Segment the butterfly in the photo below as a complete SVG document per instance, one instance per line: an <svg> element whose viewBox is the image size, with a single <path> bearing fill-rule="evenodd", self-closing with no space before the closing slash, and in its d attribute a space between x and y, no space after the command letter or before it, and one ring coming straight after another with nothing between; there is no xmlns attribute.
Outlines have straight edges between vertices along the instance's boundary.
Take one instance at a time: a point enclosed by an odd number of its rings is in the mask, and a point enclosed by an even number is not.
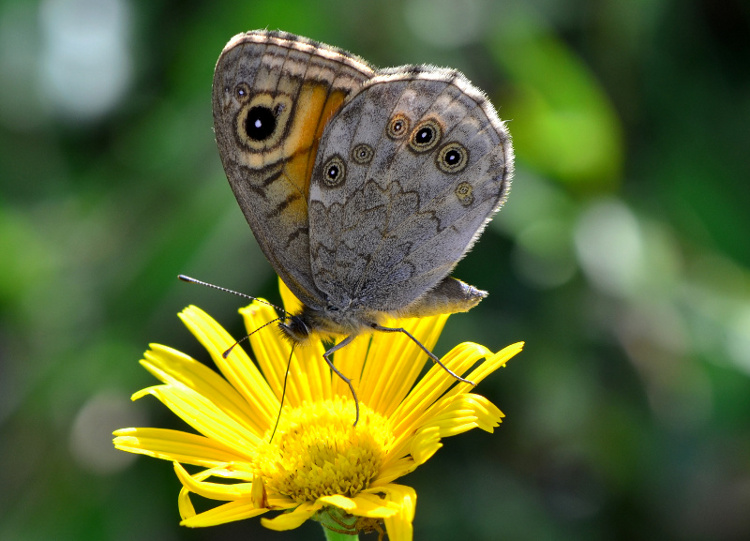
<svg viewBox="0 0 750 541"><path fill-rule="evenodd" d="M384 326L389 317L405 318L466 311L476 305L487 293L449 276L456 263L466 254L508 195L513 168L513 153L510 134L486 96L456 70L419 65L377 69L346 51L286 32L258 30L233 36L217 60L213 84L213 110L215 134L223 166L235 196L260 247L278 275L303 304L301 312L281 319L278 327L295 344L304 344L313 334L344 337L323 355L327 363L349 386L356 402L356 393L349 379L335 368L330 356L361 334L377 331L407 333L436 363L440 361L404 329Z"/></svg>

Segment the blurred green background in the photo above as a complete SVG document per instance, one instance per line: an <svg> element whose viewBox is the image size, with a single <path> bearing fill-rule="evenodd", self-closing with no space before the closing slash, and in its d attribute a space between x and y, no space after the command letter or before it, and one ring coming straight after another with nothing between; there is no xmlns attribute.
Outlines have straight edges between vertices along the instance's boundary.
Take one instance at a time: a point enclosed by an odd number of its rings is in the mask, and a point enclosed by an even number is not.
<svg viewBox="0 0 750 541"><path fill-rule="evenodd" d="M191 302L209 311L237 337L243 336L237 298L176 281L181 272L249 293L278 299L273 271L259 251L223 174L212 135L211 84L215 60L231 35L254 28L284 29L351 50L380 67L425 62L458 68L488 93L515 136L517 171L510 200L454 275L492 293L476 310L451 319L436 352L443 353L457 342L473 339L494 349L525 339L526 350L478 388L508 415L494 435L476 431L447 441L435 458L401 481L418 489L415 539L542 540L750 540L750 11L742 0L420 0L390 1L2 0L0 8L0 540L115 540L322 539L317 524L281 534L264 530L256 519L196 532L178 526L177 483L170 464L112 450L111 430L127 426L180 426L156 400L128 401L131 393L155 381L136 363L150 341L169 344L208 362L207 356L174 316Z"/></svg>

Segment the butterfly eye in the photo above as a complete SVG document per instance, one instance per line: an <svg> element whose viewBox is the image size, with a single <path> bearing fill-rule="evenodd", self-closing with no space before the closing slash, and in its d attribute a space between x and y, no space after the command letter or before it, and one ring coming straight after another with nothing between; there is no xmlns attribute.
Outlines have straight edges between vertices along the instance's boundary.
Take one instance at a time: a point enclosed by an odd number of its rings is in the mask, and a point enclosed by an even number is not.
<svg viewBox="0 0 750 541"><path fill-rule="evenodd" d="M414 151L420 153L429 151L436 147L442 136L442 129L440 124L434 119L428 119L419 123L414 129L409 141L409 147Z"/></svg>
<svg viewBox="0 0 750 541"><path fill-rule="evenodd" d="M392 117L387 127L387 134L389 138L395 140L403 138L408 132L410 123L408 118L401 113L398 113Z"/></svg>
<svg viewBox="0 0 750 541"><path fill-rule="evenodd" d="M461 182L456 188L454 192L459 201L462 205L467 207L471 205L474 201L473 187L467 182Z"/></svg>
<svg viewBox="0 0 750 541"><path fill-rule="evenodd" d="M468 150L462 145L456 142L451 142L446 144L441 148L436 157L436 164L439 169L445 173L453 174L464 170L468 163Z"/></svg>
<svg viewBox="0 0 750 541"><path fill-rule="evenodd" d="M335 187L343 183L346 173L346 167L344 161L337 155L335 155L327 161L323 167L323 172L322 179L326 186L331 187Z"/></svg>
<svg viewBox="0 0 750 541"><path fill-rule="evenodd" d="M362 165L370 163L373 157L374 151L369 145L363 143L357 145L352 149L351 156L353 160L357 163Z"/></svg>

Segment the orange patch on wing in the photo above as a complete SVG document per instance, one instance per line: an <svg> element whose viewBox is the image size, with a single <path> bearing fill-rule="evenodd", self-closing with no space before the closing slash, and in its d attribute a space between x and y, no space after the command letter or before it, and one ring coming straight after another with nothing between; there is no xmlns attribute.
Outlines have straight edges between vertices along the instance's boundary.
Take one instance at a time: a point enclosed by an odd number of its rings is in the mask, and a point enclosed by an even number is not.
<svg viewBox="0 0 750 541"><path fill-rule="evenodd" d="M310 180L320 139L326 124L335 112L339 110L346 96L346 92L340 91L330 92L330 86L319 83L304 83L298 94L293 122L287 138L284 144L287 149L285 154L290 157L284 167L284 172L303 196L304 201L302 203L306 212L306 204L309 193ZM296 200L293 205L299 205Z"/></svg>
<svg viewBox="0 0 750 541"><path fill-rule="evenodd" d="M298 222L307 223L307 201L309 193L309 176L306 175L306 157L307 153L301 153L290 159L284 166L284 174L294 183L295 188L299 190L299 197L289 201L289 204L283 209L283 213L288 219L291 213L294 217L294 221Z"/></svg>
<svg viewBox="0 0 750 541"><path fill-rule="evenodd" d="M319 143L326 125L336 112L340 110L347 95L345 91L335 91L328 94L326 102L324 103L318 123L315 129L315 137L313 146L314 150L312 154L313 159L309 160L307 170L307 178L311 178L312 172Z"/></svg>

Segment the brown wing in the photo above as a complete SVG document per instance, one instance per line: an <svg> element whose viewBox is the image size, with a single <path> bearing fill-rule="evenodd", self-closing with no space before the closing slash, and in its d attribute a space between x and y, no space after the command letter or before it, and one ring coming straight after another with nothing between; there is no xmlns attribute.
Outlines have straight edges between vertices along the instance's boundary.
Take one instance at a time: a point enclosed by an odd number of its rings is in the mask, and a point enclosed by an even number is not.
<svg viewBox="0 0 750 541"><path fill-rule="evenodd" d="M509 132L485 96L458 72L432 67L413 66L383 70L351 98L326 128L320 144L310 192L310 213L312 269L316 285L336 307L361 306L393 314L434 313L438 310L466 310L482 297L454 287L454 282L445 282L434 296L428 294L443 281L476 240L494 213L502 206L510 187L513 156Z"/></svg>
<svg viewBox="0 0 750 541"><path fill-rule="evenodd" d="M312 276L309 247L308 201L311 174L320 138L328 121L342 106L345 99L374 75L368 63L346 52L287 33L258 30L235 36L224 49L217 63L213 85L213 112L216 139L225 171L236 198L262 250L278 274L295 294L308 306L320 308L321 300Z"/></svg>

